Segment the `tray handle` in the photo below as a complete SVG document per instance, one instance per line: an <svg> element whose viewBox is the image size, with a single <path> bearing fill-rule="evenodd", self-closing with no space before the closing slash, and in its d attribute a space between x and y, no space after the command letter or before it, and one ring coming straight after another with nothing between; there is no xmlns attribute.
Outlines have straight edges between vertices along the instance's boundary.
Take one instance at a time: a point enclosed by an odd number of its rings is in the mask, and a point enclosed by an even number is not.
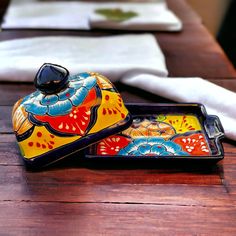
<svg viewBox="0 0 236 236"><path fill-rule="evenodd" d="M224 130L222 125L218 117L213 115L208 115L204 123L205 129L207 133L209 138L217 138L224 137Z"/></svg>

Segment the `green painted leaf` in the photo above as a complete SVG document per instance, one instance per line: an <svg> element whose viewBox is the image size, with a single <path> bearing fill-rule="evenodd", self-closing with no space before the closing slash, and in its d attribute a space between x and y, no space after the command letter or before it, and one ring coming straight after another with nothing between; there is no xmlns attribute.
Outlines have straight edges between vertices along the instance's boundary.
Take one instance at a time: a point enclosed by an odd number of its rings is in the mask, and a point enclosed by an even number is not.
<svg viewBox="0 0 236 236"><path fill-rule="evenodd" d="M166 116L161 114L157 116L156 120L160 122L164 121L166 118Z"/></svg>
<svg viewBox="0 0 236 236"><path fill-rule="evenodd" d="M94 11L98 14L102 15L108 19L108 20L117 21L123 21L128 20L134 17L138 16L138 14L136 12L132 11L128 11L126 12L119 8L100 8L102 9L97 9Z"/></svg>

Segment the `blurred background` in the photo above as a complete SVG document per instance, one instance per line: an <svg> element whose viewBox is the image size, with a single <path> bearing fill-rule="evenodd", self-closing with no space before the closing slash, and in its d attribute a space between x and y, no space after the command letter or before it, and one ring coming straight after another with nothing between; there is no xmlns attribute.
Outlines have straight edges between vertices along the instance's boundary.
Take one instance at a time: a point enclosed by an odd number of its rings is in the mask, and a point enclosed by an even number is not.
<svg viewBox="0 0 236 236"><path fill-rule="evenodd" d="M205 26L207 27L210 32L218 41L235 67L236 68L236 0L187 0L188 2L195 10L201 17Z"/></svg>

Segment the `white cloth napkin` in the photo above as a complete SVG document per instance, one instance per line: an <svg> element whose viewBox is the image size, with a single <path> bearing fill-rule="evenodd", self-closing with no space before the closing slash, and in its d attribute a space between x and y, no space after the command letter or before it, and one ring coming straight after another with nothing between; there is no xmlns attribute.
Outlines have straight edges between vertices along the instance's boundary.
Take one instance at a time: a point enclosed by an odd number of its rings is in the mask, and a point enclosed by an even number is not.
<svg viewBox="0 0 236 236"><path fill-rule="evenodd" d="M13 0L10 4L4 17L4 20L1 26L3 29L20 28L29 28L38 29L36 28L45 29L43 28L52 29L79 29L88 30L92 27L100 28L144 30L180 31L182 27L181 21L175 16L173 12L168 9L164 0L161 0L155 3L111 3L70 1L50 2L39 2L35 0L25 0L22 2ZM119 8L125 11L130 10L137 12L138 16L125 22L119 23L107 20L103 17L95 14L95 10L101 8Z"/></svg>
<svg viewBox="0 0 236 236"><path fill-rule="evenodd" d="M3 22L1 26L4 29L30 28L35 29L82 29L86 30L90 29L88 18L88 15L91 10L89 6L90 4L74 2L49 2L25 1L19 4L19 2L14 1L10 3L10 4L3 19Z"/></svg>
<svg viewBox="0 0 236 236"><path fill-rule="evenodd" d="M212 115L217 115L220 119L223 125L225 131L226 137L236 141L236 93L230 91L212 83L201 78L162 78L154 75L148 74L134 74L128 77L123 77L121 81L125 84L139 88L172 100L178 102L200 103L204 105L208 113Z"/></svg>
<svg viewBox="0 0 236 236"><path fill-rule="evenodd" d="M171 11L169 10L165 1L161 0L161 1L153 3L108 3L95 6L94 7L95 10L93 12L90 16L90 24L92 28L104 28L108 29L131 30L152 30L175 31L180 31L182 28L182 23L178 17ZM138 15L127 20L121 21L116 21L109 19L102 15L95 12L96 9L121 9L124 13L129 12L133 12Z"/></svg>
<svg viewBox="0 0 236 236"><path fill-rule="evenodd" d="M164 56L154 36L150 34L140 34L138 35L127 35L103 37L88 37L64 36L40 37L20 39L11 40L0 42L0 80L15 81L33 81L36 72L43 63L48 62L61 65L67 68L72 74L85 71L92 71L99 72L114 81L128 74L135 72L146 73L166 77L168 73L165 62Z"/></svg>

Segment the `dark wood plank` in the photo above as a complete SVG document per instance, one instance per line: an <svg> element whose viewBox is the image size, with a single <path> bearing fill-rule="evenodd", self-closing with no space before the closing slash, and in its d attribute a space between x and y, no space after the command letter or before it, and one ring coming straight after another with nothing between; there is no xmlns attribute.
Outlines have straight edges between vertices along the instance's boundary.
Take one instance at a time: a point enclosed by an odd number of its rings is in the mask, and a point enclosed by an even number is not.
<svg viewBox="0 0 236 236"><path fill-rule="evenodd" d="M218 235L236 235L236 230L235 226L236 214L235 207L193 207L165 205L121 204L90 204L50 203L12 202L0 203L2 215L0 219L0 234L19 235L63 235L170 235Z"/></svg>
<svg viewBox="0 0 236 236"><path fill-rule="evenodd" d="M52 178L61 182L77 182L87 184L87 183L100 184L104 183L109 184L119 183L126 184L180 184L219 185L221 184L220 173L221 169L216 166L204 166L181 165L172 165L170 162L165 165L156 163L155 166L153 163L144 165L141 165L135 162L129 163L119 163L115 162L107 164L106 162L91 162L89 163L85 161L82 155L78 155L74 155L69 157L62 162L47 169L39 172L26 172L26 175L30 176L34 181L43 181L43 177ZM0 166L10 166L17 172L18 168L17 165L21 165L21 157L17 146L16 145L16 140L11 143L1 143L0 147L1 157ZM10 169L3 169L5 176Z"/></svg>
<svg viewBox="0 0 236 236"><path fill-rule="evenodd" d="M235 77L236 73L232 65L228 60L225 54L210 34L203 25L199 24L195 25L186 25L183 31L177 34L156 34L156 37L162 49L166 59L167 67L169 71L169 76L178 77L189 77L193 76L207 78L214 77L216 78Z"/></svg>
<svg viewBox="0 0 236 236"><path fill-rule="evenodd" d="M13 166L0 164L0 169L2 176L0 183L1 188L0 195L0 201L31 201L58 202L62 201L73 202L108 202L160 204L210 206L228 206L232 205L231 193L222 185L217 173L212 173L208 170L205 174L183 171L158 169L158 167L148 170L140 169L126 170L125 168L117 170L111 169L96 169L80 167L67 168L35 172L26 171L23 166Z"/></svg>
<svg viewBox="0 0 236 236"><path fill-rule="evenodd" d="M16 142L15 135L8 135L0 134L0 165L22 165L22 163L20 160L20 152Z"/></svg>
<svg viewBox="0 0 236 236"><path fill-rule="evenodd" d="M6 167L0 169L9 169L9 173L5 173L6 177L1 182L0 202L4 201L53 202L75 202L120 203L125 203L130 204L134 203L145 204L181 205L190 206L200 206L204 207L209 206L230 206L234 203L231 198L231 194L226 192L224 187L219 185L204 185L200 186L195 185L175 184L137 184L135 185L126 183L126 184L119 183L111 184L112 183L95 184L91 183L85 184L75 181L71 182L57 181L53 180L49 177L43 176L42 178L46 180L46 182L32 181L28 174L26 175L20 171L19 172L12 168L12 170ZM12 174L14 170L18 174ZM57 175L53 178L56 179Z"/></svg>
<svg viewBox="0 0 236 236"><path fill-rule="evenodd" d="M0 109L1 113L0 124L0 131L1 135L3 133L11 133L13 132L12 128L11 117L12 106L1 106Z"/></svg>
<svg viewBox="0 0 236 236"><path fill-rule="evenodd" d="M27 95L35 91L35 87L34 87L33 83L23 84L25 83L1 83L0 86L0 95L1 93L0 105L8 105L12 106L16 103L15 102Z"/></svg>

